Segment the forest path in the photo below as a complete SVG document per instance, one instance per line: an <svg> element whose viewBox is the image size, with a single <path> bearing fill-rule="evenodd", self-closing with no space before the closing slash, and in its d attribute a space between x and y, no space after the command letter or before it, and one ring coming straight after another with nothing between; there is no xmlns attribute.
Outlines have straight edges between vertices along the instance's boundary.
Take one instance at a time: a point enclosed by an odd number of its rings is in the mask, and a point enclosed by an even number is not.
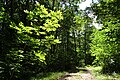
<svg viewBox="0 0 120 80"><path fill-rule="evenodd" d="M94 80L96 79L92 76L91 71L92 70L86 69L82 69L84 68L80 69L80 72L72 73L68 73L59 79L57 80ZM82 70L82 74L81 72Z"/></svg>

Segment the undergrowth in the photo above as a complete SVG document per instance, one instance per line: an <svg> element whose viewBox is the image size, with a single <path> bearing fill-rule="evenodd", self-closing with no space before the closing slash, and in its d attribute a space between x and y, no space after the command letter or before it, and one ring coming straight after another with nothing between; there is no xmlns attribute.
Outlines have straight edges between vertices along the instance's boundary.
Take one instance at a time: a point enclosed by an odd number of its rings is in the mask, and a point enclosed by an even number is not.
<svg viewBox="0 0 120 80"><path fill-rule="evenodd" d="M40 73L30 79L31 80L57 80L62 76L66 74L66 72L48 72L44 73Z"/></svg>
<svg viewBox="0 0 120 80"><path fill-rule="evenodd" d="M120 74L114 72L110 74L103 74L102 71L102 67L86 67L90 69L91 69L92 73L92 74L95 78L95 80L120 80Z"/></svg>

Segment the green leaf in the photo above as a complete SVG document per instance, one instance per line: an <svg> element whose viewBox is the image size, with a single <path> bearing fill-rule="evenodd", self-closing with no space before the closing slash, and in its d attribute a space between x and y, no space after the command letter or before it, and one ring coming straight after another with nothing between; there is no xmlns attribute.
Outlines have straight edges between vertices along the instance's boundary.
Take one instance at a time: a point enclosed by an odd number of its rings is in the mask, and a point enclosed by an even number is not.
<svg viewBox="0 0 120 80"><path fill-rule="evenodd" d="M45 36L46 32L39 32L40 34L44 34Z"/></svg>
<svg viewBox="0 0 120 80"><path fill-rule="evenodd" d="M44 62L45 58L45 54L46 56L45 52L44 54L41 54L41 52L39 53L35 53L36 56L40 58L37 58L42 62Z"/></svg>
<svg viewBox="0 0 120 80"><path fill-rule="evenodd" d="M55 39L54 42L56 43L60 43L62 42L58 40L60 39Z"/></svg>

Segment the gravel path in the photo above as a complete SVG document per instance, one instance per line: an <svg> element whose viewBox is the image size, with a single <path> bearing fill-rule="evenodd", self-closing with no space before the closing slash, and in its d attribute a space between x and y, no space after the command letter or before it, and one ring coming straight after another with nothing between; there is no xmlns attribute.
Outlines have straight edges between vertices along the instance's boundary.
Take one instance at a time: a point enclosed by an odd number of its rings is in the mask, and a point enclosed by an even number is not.
<svg viewBox="0 0 120 80"><path fill-rule="evenodd" d="M80 72L74 73L69 73L57 80L95 80L90 71L91 70L86 70L88 71L83 71L81 74Z"/></svg>

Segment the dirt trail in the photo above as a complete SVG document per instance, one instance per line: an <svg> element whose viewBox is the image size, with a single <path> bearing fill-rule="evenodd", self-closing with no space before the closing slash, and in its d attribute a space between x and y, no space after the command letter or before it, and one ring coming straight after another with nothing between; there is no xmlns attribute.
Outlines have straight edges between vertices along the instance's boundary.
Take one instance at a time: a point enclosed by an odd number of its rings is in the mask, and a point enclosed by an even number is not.
<svg viewBox="0 0 120 80"><path fill-rule="evenodd" d="M83 70L81 74L81 72L71 73L69 73L57 80L95 80L91 73L91 71L86 69L87 70Z"/></svg>

